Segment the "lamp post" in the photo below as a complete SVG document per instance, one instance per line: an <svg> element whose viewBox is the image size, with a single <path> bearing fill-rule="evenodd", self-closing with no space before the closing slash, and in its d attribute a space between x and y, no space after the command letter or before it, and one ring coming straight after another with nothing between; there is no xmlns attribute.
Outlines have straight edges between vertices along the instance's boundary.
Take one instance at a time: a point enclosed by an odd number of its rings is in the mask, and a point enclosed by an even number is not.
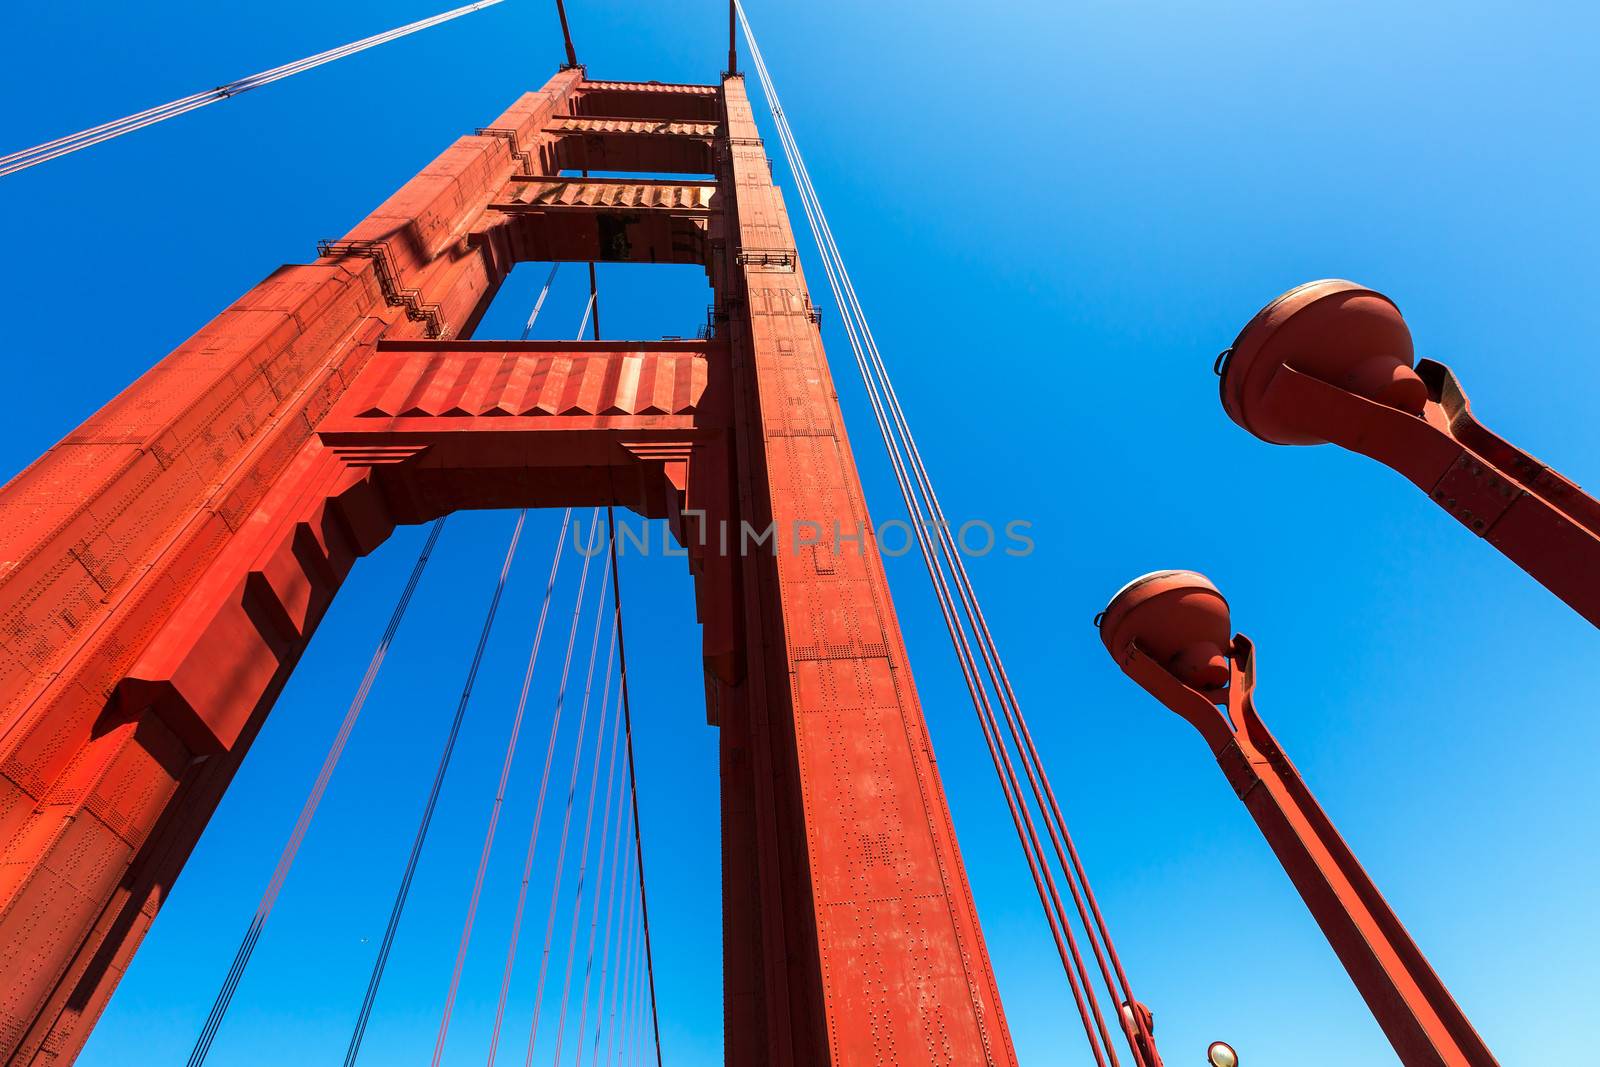
<svg viewBox="0 0 1600 1067"><path fill-rule="evenodd" d="M1426 359L1413 363L1412 337L1398 309L1387 297L1348 281L1323 279L1290 290L1259 311L1217 361L1222 401L1229 417L1256 436L1277 445L1335 443L1389 465L1595 625L1600 625L1600 503L1549 467L1479 424L1455 375L1445 365Z"/></svg>
<svg viewBox="0 0 1600 1067"><path fill-rule="evenodd" d="M1122 671L1199 731L1228 780L1256 822L1406 1067L1498 1067L1494 1058L1332 824L1254 709L1255 656L1253 644L1243 635L1232 636L1228 604L1211 581L1192 571L1159 571L1141 577L1120 590L1097 620L1103 641Z"/></svg>

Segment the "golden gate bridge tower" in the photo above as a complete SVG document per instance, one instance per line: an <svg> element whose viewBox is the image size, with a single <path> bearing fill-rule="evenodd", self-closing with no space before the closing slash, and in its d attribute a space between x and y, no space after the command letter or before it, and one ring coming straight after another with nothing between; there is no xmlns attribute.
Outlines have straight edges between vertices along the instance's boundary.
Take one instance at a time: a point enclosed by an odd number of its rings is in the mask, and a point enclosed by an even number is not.
<svg viewBox="0 0 1600 1067"><path fill-rule="evenodd" d="M688 552L702 634L706 711L720 744L725 1060L734 1065L1015 1064L1017 1060L954 832L791 225L736 60L716 85L596 80L579 64L570 42L563 69L454 144L311 261L277 269L0 489L0 1059L9 1064L69 1063L77 1054L348 572L396 530L465 509L620 507L664 522ZM1334 440L1385 459L1595 620L1596 509L1575 487L1478 426L1447 369L1413 362L1403 324L1384 299L1348 283L1321 283L1269 306L1234 344L1223 383L1229 414L1279 444ZM1132 585L1109 606L1100 632L1121 667L1200 729L1408 1067L1487 1067L1495 1061L1254 712L1254 646L1230 635L1222 594L1197 574L1162 572ZM871 394L935 582L1097 1064L1160 1067L1151 1015L1130 986L892 390ZM474 328L513 266L525 262L697 264L716 293L707 332L692 340L473 341ZM860 310L776 99L773 111L837 300ZM876 364L876 343L851 329L857 360ZM1238 1054L1219 1041L1206 1055L1218 1067L1236 1067ZM802 525L850 536L793 540Z"/></svg>
<svg viewBox="0 0 1600 1067"><path fill-rule="evenodd" d="M277 270L9 483L0 499L9 565L0 594L8 637L3 824L10 844L0 919L0 1043L11 1063L70 1057L99 1012L346 573L396 528L460 509L617 505L666 521L694 555L695 595L704 630L708 715L721 734L727 1059L731 1063L846 1063L849 1049L891 1049L926 1062L1011 1063L1015 1060L876 547L842 551L715 553L716 530L866 527L866 509L789 223L739 75L712 86L596 81L572 66L448 149L313 262ZM509 270L522 260L703 264L716 291L716 333L701 342L476 342L466 339ZM715 173L714 182L562 176L587 170Z"/></svg>

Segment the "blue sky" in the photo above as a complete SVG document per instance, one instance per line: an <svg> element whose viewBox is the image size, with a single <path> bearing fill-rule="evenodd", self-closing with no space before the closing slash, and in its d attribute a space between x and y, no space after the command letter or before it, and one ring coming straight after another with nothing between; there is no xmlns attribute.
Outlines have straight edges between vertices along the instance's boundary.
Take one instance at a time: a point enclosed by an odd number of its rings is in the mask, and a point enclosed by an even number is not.
<svg viewBox="0 0 1600 1067"><path fill-rule="evenodd" d="M1596 760L1600 645L1592 628L1383 467L1337 450L1267 447L1226 420L1210 361L1262 302L1310 277L1347 276L1386 291L1408 315L1420 351L1454 367L1485 422L1582 483L1599 484L1594 123L1600 28L1591 5L1161 3L751 3L749 12L951 516L1033 522L1036 553L976 561L973 575L1168 1063L1199 1063L1208 1040L1230 1039L1248 1064L1395 1063L1393 1054L1197 736L1114 670L1088 621L1124 580L1159 566L1194 566L1216 579L1260 650L1260 710L1502 1063L1581 1062L1597 1045ZM447 145L547 78L562 56L551 4L515 1L0 182L7 232L9 408L0 471L12 474L276 265L309 259ZM491 512L454 518L210 1059L216 1065L335 1060L342 1050L513 517ZM413 528L356 568L80 1060L87 1065L182 1061L421 539ZM31 144L436 12L437 3L30 4L6 13L0 145ZM704 721L688 578L677 559L625 560L642 800L667 1062L714 1063L721 1052L715 735ZM890 560L890 575L1010 1022L1026 1064L1088 1063L1056 961L918 561ZM531 522L367 1043L369 1062L411 1062L431 1043L556 519ZM595 77L712 81L725 61L724 5L571 0L578 51ZM446 1062L479 1060L549 703L534 706ZM608 335L693 334L709 296L695 270L610 268L601 280ZM876 519L901 512L832 309L823 321ZM478 336L512 335L544 272L524 266L509 281ZM567 272L537 335L569 336L581 311L580 270ZM812 255L813 298L828 305Z"/></svg>

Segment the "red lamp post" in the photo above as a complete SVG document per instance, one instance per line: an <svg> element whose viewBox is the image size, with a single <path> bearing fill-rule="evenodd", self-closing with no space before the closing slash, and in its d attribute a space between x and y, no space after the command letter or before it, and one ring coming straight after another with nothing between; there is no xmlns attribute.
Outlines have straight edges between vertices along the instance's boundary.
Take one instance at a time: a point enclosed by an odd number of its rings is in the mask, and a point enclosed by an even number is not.
<svg viewBox="0 0 1600 1067"><path fill-rule="evenodd" d="M1600 625L1600 503L1543 463L1479 424L1457 379L1447 366L1427 359L1413 362L1412 337L1397 307L1385 296L1345 280L1322 280L1291 289L1258 312L1218 362L1223 406L1234 421L1261 439L1278 444L1335 443L1389 465L1595 625Z"/></svg>
<svg viewBox="0 0 1600 1067"><path fill-rule="evenodd" d="M1102 639L1123 672L1199 730L1233 788L1245 804L1406 1067L1496 1067L1496 1061L1357 860L1258 715L1253 704L1255 665L1253 644L1241 634L1232 637L1228 603L1209 580L1191 571L1160 571L1139 578L1118 592L1098 621Z"/></svg>

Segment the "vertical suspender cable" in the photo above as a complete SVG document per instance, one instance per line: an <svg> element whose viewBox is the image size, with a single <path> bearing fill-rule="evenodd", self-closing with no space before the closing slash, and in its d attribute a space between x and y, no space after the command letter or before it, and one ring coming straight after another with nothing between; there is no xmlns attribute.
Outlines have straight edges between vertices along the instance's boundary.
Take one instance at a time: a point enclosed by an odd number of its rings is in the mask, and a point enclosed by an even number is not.
<svg viewBox="0 0 1600 1067"><path fill-rule="evenodd" d="M559 262L553 263L546 280L534 304L529 317L521 333L521 340L528 340L554 281L560 264Z"/></svg>
<svg viewBox="0 0 1600 1067"><path fill-rule="evenodd" d="M620 782L614 798L618 814L612 834L611 857L605 909L606 919L605 936L600 951L600 965L599 984L596 995L596 1021L595 1036L591 1051L591 1058L598 1063L600 1033L603 1023L612 945L619 921L617 911L619 900L617 893L619 874L624 878L632 871L632 852L624 853L622 846L623 831L626 821L621 808L625 802L626 780ZM582 1057L582 1026L580 1026L577 1067L581 1067ZM584 1008L584 1019L587 1013L587 985L586 981Z"/></svg>
<svg viewBox="0 0 1600 1067"><path fill-rule="evenodd" d="M823 254L824 267L841 307L846 310L843 320L902 493L913 516L913 528L960 665L1021 844L1096 1062L1103 1067L1109 1054L1111 1067L1117 1067L1117 1059L1073 934L1006 749L965 634L956 615L954 602L937 555L929 539L920 504L912 493L902 458L890 435L874 381L868 373L856 325L838 291L836 268L827 246L817 232L814 209L807 184L800 181L801 201ZM772 107L785 153L798 176L804 169L779 105ZM745 21L752 61L771 101L777 99L763 57Z"/></svg>
<svg viewBox="0 0 1600 1067"><path fill-rule="evenodd" d="M502 0L480 0L400 27L210 89L34 146L0 156L0 176L4 176L105 141L345 57L497 4Z"/></svg>
<svg viewBox="0 0 1600 1067"><path fill-rule="evenodd" d="M273 908L332 776L401 623L444 526L445 519L439 518L433 523L337 734L333 741L265 890L188 1061L189 1067L199 1067L206 1059L264 925Z"/></svg>
<svg viewBox="0 0 1600 1067"><path fill-rule="evenodd" d="M595 295L592 291L585 308L582 322L576 340L582 340L583 334L587 328L590 320L590 316L595 312L597 304Z"/></svg>
<svg viewBox="0 0 1600 1067"><path fill-rule="evenodd" d="M517 900L497 1002L496 1012L487 1059L487 1067L493 1067L497 1053L511 979L514 969L526 900L547 793L550 774L561 722L573 653L579 629L589 572L589 562L598 552L599 513L596 508L590 516L590 534L587 549L580 553L584 558L574 604L568 639L555 701L551 727L538 791L533 823L528 838Z"/></svg>
<svg viewBox="0 0 1600 1067"><path fill-rule="evenodd" d="M644 983L636 980L634 993L629 1010L626 1049L623 1063L628 1064L637 1063L641 1058L639 1051L643 1038L645 1006Z"/></svg>
<svg viewBox="0 0 1600 1067"><path fill-rule="evenodd" d="M560 1006L557 1016L557 1030L552 1063L559 1065L563 1048L572 976L576 953L577 938L585 894L589 887L588 874L589 854L593 825L593 817L600 778L599 769L602 752L607 750L605 734L608 714L612 722L613 743L609 748L608 771L615 771L615 736L621 716L611 708L611 668L615 652L616 631L613 625L604 664L605 679L592 763L589 773L590 783L586 804L579 865L572 907L572 916L565 959Z"/></svg>
<svg viewBox="0 0 1600 1067"><path fill-rule="evenodd" d="M603 612L597 612L578 727L578 738L575 746L552 886L543 947L534 1001L534 1008L525 1063L531 1065L542 1010L543 996L554 932L562 873L564 867L586 733L594 669L598 655L598 644ZM591 544L598 527L598 518L596 514L591 532ZM603 573L601 591L603 599L605 577Z"/></svg>
<svg viewBox="0 0 1600 1067"><path fill-rule="evenodd" d="M616 872L621 842L621 799L616 790L616 761L621 719L620 706L614 711L610 750L608 754L604 812L599 840L599 862L594 883L582 989L580 997L580 1012L575 1044L576 1049L575 1064L581 1067L584 1049L584 1041L601 910L600 883L603 877L607 884L606 914L608 919L615 894ZM616 833L612 834L613 812L616 812Z"/></svg>
<svg viewBox="0 0 1600 1067"><path fill-rule="evenodd" d="M583 562L559 684L537 797L533 823L529 833L512 926L508 940L507 953L499 989L486 1066L494 1066L519 945L520 933L548 788L550 773L561 722L571 663L579 626L591 560L597 553L596 541L599 535L599 513L597 508L591 512L588 546L581 553ZM576 335L580 340L587 326L589 311L587 307ZM546 293L554 276L554 267L550 278L546 283ZM580 725L578 742L582 741L583 729ZM595 298L591 288L591 308Z"/></svg>
<svg viewBox="0 0 1600 1067"><path fill-rule="evenodd" d="M607 506L608 540L611 557L613 605L618 643L620 684L624 722L624 732L635 859L637 873L644 951L655 1056L658 1067L662 1064L660 1035L653 968L653 952L649 934L648 908L636 779L631 720L631 703L627 667L615 530L614 509Z"/></svg>
<svg viewBox="0 0 1600 1067"><path fill-rule="evenodd" d="M1060 808L959 551L883 360L809 178L807 173L802 178L817 213L822 238L831 251L845 293L861 331L862 340L899 437L903 442L922 497L928 502L932 528L939 534L941 551L950 568L967 619L983 659L987 676L1000 702L1012 742L1020 753L1031 791L1043 817L1057 860L1068 874L1067 883L1112 1001L1119 997L1108 968L1108 959L1115 971L1126 1003L1135 1003L1129 983ZM1154 1046L1141 1015L1134 1022L1139 1034L1127 1034L1137 1059L1141 1052L1134 1038L1143 1037Z"/></svg>
<svg viewBox="0 0 1600 1067"><path fill-rule="evenodd" d="M593 313L593 328L592 339L598 341L600 337L600 316L598 302L596 266L591 260L588 264L588 274L590 301ZM582 331L580 330L579 339L581 339Z"/></svg>
<svg viewBox="0 0 1600 1067"><path fill-rule="evenodd" d="M625 1002L633 976L633 968L638 938L637 907L628 906L636 902L632 895L624 894L620 906L626 937L619 945L613 984L611 1003L606 1024L605 1052L604 1059L596 1061L609 1067L614 1061L618 1048L618 1010Z"/></svg>
<svg viewBox="0 0 1600 1067"><path fill-rule="evenodd" d="M432 1067L438 1067L442 1058L498 823L515 755L532 679L558 574L572 511L569 506L564 514L537 622L518 702L513 717L495 795L493 800L455 959L432 1059Z"/></svg>
<svg viewBox="0 0 1600 1067"><path fill-rule="evenodd" d="M998 696L1012 742L1021 756L1034 800L1043 815L1056 858L1067 875L1067 883L1112 1002L1118 1001L1118 984L1125 1004L1136 1004L1125 972L1036 747L959 551L936 493L851 282L844 270L825 216L820 218L823 237L840 263L844 291L860 323L867 353L873 365L900 437L904 442L922 495L929 505L931 524L940 537L943 554L953 573L965 615L981 652L990 684ZM1135 1032L1125 1033L1137 1062L1145 1060L1141 1044L1155 1056L1153 1038L1141 1013L1131 1012L1122 1019L1125 1031L1131 1022ZM1111 969L1115 970L1117 981L1114 985Z"/></svg>
<svg viewBox="0 0 1600 1067"><path fill-rule="evenodd" d="M656 1063L660 1067L662 1061L660 1034L653 968L653 951L649 935L648 908L631 723L631 703L626 656L614 507L607 505L607 531L615 628L617 640L620 684L627 763L627 779L631 813L631 823L638 883L643 942ZM590 299L595 311L593 339L600 340L599 316L595 266L592 261L589 265Z"/></svg>
<svg viewBox="0 0 1600 1067"><path fill-rule="evenodd" d="M1043 818L1106 987L1116 1002L1119 984L1126 1003L1136 1003L1123 968L1033 740L926 469L807 172L742 8L738 9L791 166L835 296L840 305L863 378L908 506L921 526L924 517L918 498L926 499L932 527L938 532L939 552L948 563L963 612L1004 715L1008 732L1021 757L1031 792ZM1125 1033L1137 1063L1160 1063L1145 1021L1140 1011L1131 1011L1123 1018ZM925 547L924 556L947 614L953 607L941 569L937 575ZM1091 1005L1104 1038L1104 1025L1091 989ZM1045 859L1035 836L1031 846ZM1086 983L1080 956L1075 962ZM1022 799L1013 772L1012 787ZM906 466L900 463L903 446ZM908 467L914 487L906 478Z"/></svg>
<svg viewBox="0 0 1600 1067"><path fill-rule="evenodd" d="M345 1057L345 1067L353 1067L357 1060L377 994L438 800L498 609L527 515L524 509L519 513L485 617L478 641L443 749L378 953Z"/></svg>
<svg viewBox="0 0 1600 1067"><path fill-rule="evenodd" d="M987 626L979 627L982 615L959 551L905 419L849 279L843 272L842 262L813 188L810 192L810 201L815 207L820 221L821 239L830 248L861 335L861 342L856 352L859 360L863 350L876 369L870 372L863 367L863 375L887 443L895 433L906 443L900 486L914 508L917 525L936 531L939 539L939 554L952 573L949 581L955 584L968 625L973 629L973 643L977 644L990 685L995 691L1012 743L1018 750L1032 795L1045 821L1047 833L1059 862L1067 873L1066 882L1102 975L1115 1003L1117 997L1101 947L1076 879L1081 879L1087 889L1087 880L1080 863L1070 862L1063 850L1062 835L1074 862L1078 856L1050 793L1051 807L1047 807L1041 792L1041 778L1047 792L1049 786L1036 750L1031 748L1031 741L1014 694L1000 684L1005 674ZM1102 1036L1109 1046L1109 1039L1096 997L1091 995L1089 1003ZM1081 957L1074 945L1074 962L1080 978L1086 987L1090 984ZM1014 794L1021 800L1021 792L1007 754L1004 758ZM907 468L911 471L917 487L916 494L909 494L903 471ZM937 580L944 589L944 598L949 599L949 586L941 568ZM1035 836L1033 842L1041 863L1045 863L1042 847ZM999 732L991 709L988 713L991 728ZM1019 724L1030 745L1025 747L1018 732ZM893 425L892 431L883 421L886 410ZM979 685L986 706L989 698L980 680ZM962 628L960 641L967 644L966 630ZM1028 819L1030 833L1034 833L1031 814ZM1133 1050L1136 1060L1141 1054L1135 1044ZM923 511L920 501L926 501L927 515ZM977 671L968 651L968 663ZM1053 878L1046 874L1054 894ZM1115 1052L1108 1047L1114 1065ZM810 184L808 175L804 180L809 190ZM890 445L898 455L900 447ZM1102 921L1096 925L1105 933ZM1067 922L1063 910L1060 921ZM1007 751L1002 740L1000 749ZM1096 906L1095 917L1100 917Z"/></svg>

